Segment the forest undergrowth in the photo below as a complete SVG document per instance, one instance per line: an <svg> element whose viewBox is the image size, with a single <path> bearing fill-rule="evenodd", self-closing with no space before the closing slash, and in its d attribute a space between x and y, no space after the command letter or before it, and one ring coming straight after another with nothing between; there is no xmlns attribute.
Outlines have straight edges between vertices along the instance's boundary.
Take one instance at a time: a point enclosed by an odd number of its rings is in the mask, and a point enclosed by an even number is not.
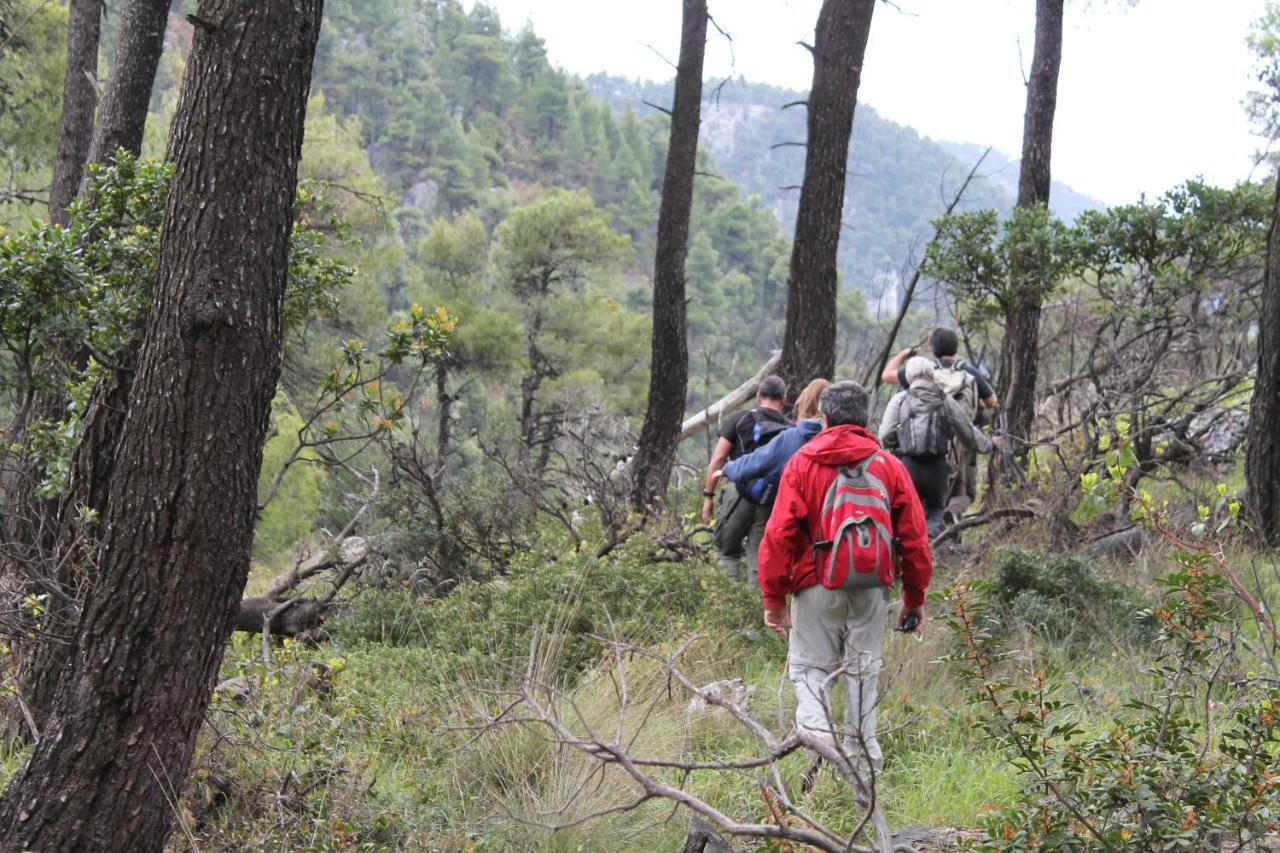
<svg viewBox="0 0 1280 853"><path fill-rule="evenodd" d="M668 653L695 637L681 659L683 670L697 685L728 681L751 713L780 734L789 727L792 689L784 676L786 645L760 626L758 593L701 562L653 563L644 536L636 536L609 559L567 553L555 563L517 565L505 579L463 585L434 601L401 589L365 590L331 624L328 640L315 646L287 640L264 648L259 636L238 634L227 656L172 845L173 849L544 849L682 849L688 815L660 800L554 831L547 826L572 823L632 801L637 791L630 778L524 727L485 728L483 721L506 701L501 691L529 668L564 687L585 724L611 730L620 708L610 636ZM1086 733L1104 732L1129 701L1148 699L1143 673L1153 662L1150 627L1126 606L1153 601L1153 575L1173 560L1158 544L1137 560L1101 563L1033 550L1035 531L1003 536L998 548L982 537L940 551L934 589L996 579L1005 644L1034 669L1051 671L1066 685L1069 720ZM983 728L984 709L966 701L966 684L947 661L961 646L943 620L948 604L938 600L920 641L895 633L887 640L880 723L888 759L877 790L892 826L969 827L1018 801L1019 773ZM721 710L700 708L656 666L640 659L629 666L631 699L644 695L646 712L629 714L625 733L636 754L736 761L756 755L753 739ZM726 813L750 820L771 820L757 773L695 771L680 782ZM845 829L857 812L849 788L822 772L803 803L816 818ZM1064 620L1056 627L1036 618L1038 604L1053 601ZM802 752L783 760L783 773L802 773Z"/></svg>

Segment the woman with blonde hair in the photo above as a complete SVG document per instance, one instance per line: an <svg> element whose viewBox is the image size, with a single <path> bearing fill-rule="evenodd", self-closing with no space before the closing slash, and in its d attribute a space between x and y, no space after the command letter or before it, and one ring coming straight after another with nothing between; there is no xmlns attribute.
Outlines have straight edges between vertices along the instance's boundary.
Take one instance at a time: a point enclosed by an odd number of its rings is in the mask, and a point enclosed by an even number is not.
<svg viewBox="0 0 1280 853"><path fill-rule="evenodd" d="M750 453L729 461L720 472L721 476L733 481L741 493L760 505L771 505L785 464L796 452L822 429L818 403L822 394L830 384L829 379L819 378L811 381L797 398L793 412L797 424L778 434L767 444Z"/></svg>
<svg viewBox="0 0 1280 853"><path fill-rule="evenodd" d="M800 394L795 403L793 414L794 419L798 422L805 420L820 418L819 401L821 395L831 383L827 379L819 378L811 381Z"/></svg>

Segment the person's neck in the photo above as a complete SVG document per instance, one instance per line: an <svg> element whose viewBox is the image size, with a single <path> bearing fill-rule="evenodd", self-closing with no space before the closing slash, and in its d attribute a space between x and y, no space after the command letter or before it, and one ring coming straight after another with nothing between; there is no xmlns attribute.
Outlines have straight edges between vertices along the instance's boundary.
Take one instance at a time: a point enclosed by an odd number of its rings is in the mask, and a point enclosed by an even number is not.
<svg viewBox="0 0 1280 853"><path fill-rule="evenodd" d="M784 404L782 400L757 400L757 408L766 409L770 409L781 413L784 409Z"/></svg>

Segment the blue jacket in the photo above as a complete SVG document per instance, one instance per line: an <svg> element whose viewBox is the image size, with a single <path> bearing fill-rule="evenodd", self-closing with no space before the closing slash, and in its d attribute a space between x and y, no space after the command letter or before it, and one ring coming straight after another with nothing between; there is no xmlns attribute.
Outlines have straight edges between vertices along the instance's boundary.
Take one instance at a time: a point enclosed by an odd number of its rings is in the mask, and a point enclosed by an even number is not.
<svg viewBox="0 0 1280 853"><path fill-rule="evenodd" d="M806 419L778 434L767 444L750 453L729 461L723 468L724 475L734 482L740 489L751 481L744 496L756 503L771 504L777 490L783 470L787 462L800 448L821 431L821 419Z"/></svg>

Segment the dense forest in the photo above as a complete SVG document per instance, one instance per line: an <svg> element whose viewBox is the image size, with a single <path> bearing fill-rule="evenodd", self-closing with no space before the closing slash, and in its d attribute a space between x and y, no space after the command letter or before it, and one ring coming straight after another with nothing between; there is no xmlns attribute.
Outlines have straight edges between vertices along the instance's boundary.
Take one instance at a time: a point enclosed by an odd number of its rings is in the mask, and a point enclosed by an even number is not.
<svg viewBox="0 0 1280 853"><path fill-rule="evenodd" d="M825 0L813 27L814 87L804 93L744 80L703 81L703 46L718 34L713 3L685 0L676 78L652 82L567 74L548 59L547 34L462 0L120 0L0 0L0 850L406 849L941 850L1269 849L1280 835L1280 635L1271 614L1280 603L1280 250L1274 177L1225 187L1191 179L1160 196L1110 208L1051 179L1061 29L1078 4L1038 0L1021 155L929 139L880 117L857 93L875 0ZM789 384L777 420L812 418L815 445L852 429L902 478L880 481L892 567L871 588L884 624L868 651L844 639L816 694L826 736L801 725L799 569L844 546L809 536L784 569L792 610L770 608L771 558L786 531L763 518L798 511L800 467L782 460L758 510L749 583L725 572L724 528L740 503L718 469L760 437L775 373ZM976 399L966 421L992 449L969 470L955 433L928 452L961 505L914 531L932 508L902 425L884 428L917 383L952 369L935 328L954 328ZM1280 124L1280 7L1271 5L1247 35L1258 83L1245 108L1268 140ZM868 655L880 680L869 733L854 691ZM754 438L719 431L756 400ZM813 380L835 382L805 415L796 400ZM835 497L812 507L804 533L822 532Z"/></svg>

